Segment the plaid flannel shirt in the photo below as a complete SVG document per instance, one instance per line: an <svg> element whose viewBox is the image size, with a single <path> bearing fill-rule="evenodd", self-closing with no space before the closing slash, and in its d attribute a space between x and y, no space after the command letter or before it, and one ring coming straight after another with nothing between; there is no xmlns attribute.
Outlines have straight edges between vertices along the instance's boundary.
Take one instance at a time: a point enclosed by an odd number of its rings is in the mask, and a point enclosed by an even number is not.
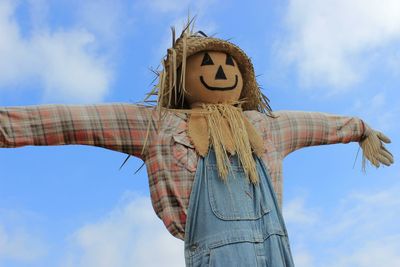
<svg viewBox="0 0 400 267"><path fill-rule="evenodd" d="M142 159L146 163L152 202L156 214L160 217L171 234L183 240L189 199L199 157L187 135L187 114L168 112L160 123L158 119L158 113L153 109L130 104L105 104L103 105L52 105L0 108L0 147L17 147L29 145L59 145L76 144L97 146L133 155ZM244 111L245 115L263 137L265 148L262 158L270 173L275 191L280 203L282 198L282 160L288 154L300 148L308 146L358 141L365 136L368 127L359 118L338 116L321 113L286 111L274 112L276 119L255 111ZM146 147L143 153L141 152L147 139Z"/></svg>

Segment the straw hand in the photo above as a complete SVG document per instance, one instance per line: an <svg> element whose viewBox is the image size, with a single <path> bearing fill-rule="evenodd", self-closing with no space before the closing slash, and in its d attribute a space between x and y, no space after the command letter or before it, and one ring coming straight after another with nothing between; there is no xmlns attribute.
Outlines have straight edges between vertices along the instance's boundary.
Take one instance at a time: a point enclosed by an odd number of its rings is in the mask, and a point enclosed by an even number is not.
<svg viewBox="0 0 400 267"><path fill-rule="evenodd" d="M378 168L382 164L389 166L394 163L393 155L388 151L384 144L392 143L391 141L387 136L380 132L372 130L366 138L359 143L363 151L364 162L366 157L371 163L371 164Z"/></svg>

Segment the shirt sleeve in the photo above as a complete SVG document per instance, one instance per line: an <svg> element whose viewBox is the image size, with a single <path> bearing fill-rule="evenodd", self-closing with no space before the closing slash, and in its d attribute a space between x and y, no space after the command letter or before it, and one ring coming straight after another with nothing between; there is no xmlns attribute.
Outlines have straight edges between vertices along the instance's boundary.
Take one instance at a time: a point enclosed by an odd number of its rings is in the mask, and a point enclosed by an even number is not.
<svg viewBox="0 0 400 267"><path fill-rule="evenodd" d="M359 141L367 135L370 129L361 119L354 117L348 117L316 112L286 111L274 112L276 118L272 119L273 137L275 145L281 153L283 157L294 151L303 147L339 143L346 143L354 141Z"/></svg>
<svg viewBox="0 0 400 267"><path fill-rule="evenodd" d="M70 145L75 144L97 146L133 155L141 158L142 150L150 128L149 123L152 123L152 110L142 106L120 103L122 104L86 105L49 105L22 107L14 107L0 108L0 147L7 148L31 145L40 146L63 145Z"/></svg>

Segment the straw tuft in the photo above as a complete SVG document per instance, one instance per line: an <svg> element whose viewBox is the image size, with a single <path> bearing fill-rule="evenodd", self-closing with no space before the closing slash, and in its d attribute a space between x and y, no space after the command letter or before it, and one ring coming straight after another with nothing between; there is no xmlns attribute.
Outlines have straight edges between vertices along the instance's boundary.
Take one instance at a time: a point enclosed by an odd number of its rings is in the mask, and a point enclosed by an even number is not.
<svg viewBox="0 0 400 267"><path fill-rule="evenodd" d="M222 180L226 180L229 172L230 162L227 148L225 143L226 129L220 126L223 125L225 120L227 121L230 129L229 130L232 136L235 154L236 153L246 175L252 183L256 184L259 180L255 162L252 153L252 149L241 109L232 105L226 104L209 104L203 105L203 109L209 112L209 113L205 115L207 121L209 134L215 153L216 157L218 173Z"/></svg>

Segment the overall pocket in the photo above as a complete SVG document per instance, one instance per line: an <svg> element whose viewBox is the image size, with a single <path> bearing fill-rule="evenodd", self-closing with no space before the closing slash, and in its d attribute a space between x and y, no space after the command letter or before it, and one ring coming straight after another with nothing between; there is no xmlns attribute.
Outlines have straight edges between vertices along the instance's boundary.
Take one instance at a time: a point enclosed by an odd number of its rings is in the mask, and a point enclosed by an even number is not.
<svg viewBox="0 0 400 267"><path fill-rule="evenodd" d="M222 220L257 220L270 211L264 197L261 193L259 184L257 185L252 184L246 177L242 167L238 166L232 166L226 181L224 181L218 176L218 172L215 165L207 165L207 182L210 204L212 210L216 217Z"/></svg>

